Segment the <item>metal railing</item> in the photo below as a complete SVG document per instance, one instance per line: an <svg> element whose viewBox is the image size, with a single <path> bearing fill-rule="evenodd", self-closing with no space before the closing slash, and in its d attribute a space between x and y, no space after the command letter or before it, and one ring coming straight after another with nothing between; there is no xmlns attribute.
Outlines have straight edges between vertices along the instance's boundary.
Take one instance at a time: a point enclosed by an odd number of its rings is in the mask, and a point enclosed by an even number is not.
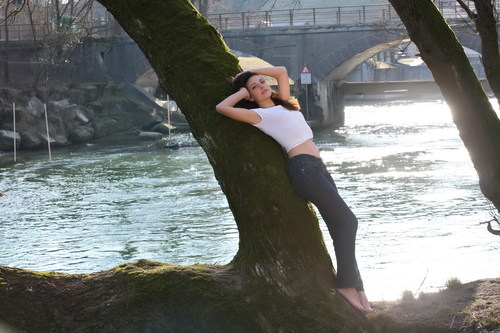
<svg viewBox="0 0 500 333"><path fill-rule="evenodd" d="M330 26L339 25L376 25L399 21L399 17L390 4L376 5L349 6L335 7L293 9L289 10L255 11L251 11L236 13L228 13L208 14L207 19L219 30L248 29L263 29L283 27L291 28L298 27ZM121 36L125 34L112 17L108 16L99 20L92 20L78 23L63 32L82 36L90 36L102 38ZM53 23L50 22L33 26L29 24L12 24L8 26L9 40L42 40L57 33ZM456 0L435 0L436 5L446 19L468 19L466 12L462 9ZM0 40L6 40L5 27L0 25ZM472 0L463 0L472 10L476 9ZM496 1L497 13L500 13L500 1Z"/></svg>
<svg viewBox="0 0 500 333"><path fill-rule="evenodd" d="M249 29L261 29L275 27L286 27L288 28L310 26L353 25L374 25L388 23L393 21L398 22L399 18L397 14L390 4L383 4L381 5L371 5L297 9L285 10L259 11L250 11L238 13L228 13L208 14L207 18L218 30ZM443 15L445 19L468 19L468 16L456 0L435 0L436 5ZM464 0L465 4L472 10L476 10L472 0ZM499 2L496 4L497 8L497 14L500 10Z"/></svg>
<svg viewBox="0 0 500 333"><path fill-rule="evenodd" d="M10 41L44 40L52 38L57 38L59 34L63 34L70 39L72 36L106 38L124 34L123 30L114 21L86 21L74 25L65 29L56 29L52 23L36 24L12 24L8 26L8 36ZM0 27L0 40L6 40L6 33L5 28L2 24Z"/></svg>
<svg viewBox="0 0 500 333"><path fill-rule="evenodd" d="M207 18L218 30L249 29L257 29L275 27L291 27L314 26L339 25L366 24L371 24L389 21L398 17L391 6L389 4L385 5L347 6L341 7L313 8L286 10L258 11L253 11L238 13L207 14Z"/></svg>

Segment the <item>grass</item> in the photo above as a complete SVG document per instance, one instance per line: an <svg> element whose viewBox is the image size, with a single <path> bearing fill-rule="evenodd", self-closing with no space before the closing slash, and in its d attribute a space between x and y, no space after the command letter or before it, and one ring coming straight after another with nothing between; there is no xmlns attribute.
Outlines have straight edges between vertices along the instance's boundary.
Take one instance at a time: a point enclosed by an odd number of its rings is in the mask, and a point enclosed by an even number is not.
<svg viewBox="0 0 500 333"><path fill-rule="evenodd" d="M462 286L462 283L459 278L453 277L449 279L448 279L445 284L446 288L451 289L453 289Z"/></svg>

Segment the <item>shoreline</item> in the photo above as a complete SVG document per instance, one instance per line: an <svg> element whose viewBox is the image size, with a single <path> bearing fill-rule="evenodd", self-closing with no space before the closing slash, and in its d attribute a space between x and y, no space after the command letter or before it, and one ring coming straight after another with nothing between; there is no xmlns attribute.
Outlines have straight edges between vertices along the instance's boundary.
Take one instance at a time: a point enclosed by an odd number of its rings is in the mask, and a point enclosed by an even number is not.
<svg viewBox="0 0 500 333"><path fill-rule="evenodd" d="M500 332L500 278L478 280L466 283L455 282L450 284L447 288L435 293L420 293L419 297L415 298L411 295L407 295L396 301L388 301L372 302L371 304L375 311L368 315L368 319L379 329L375 331L396 332L403 332L402 328L407 328L409 332Z"/></svg>

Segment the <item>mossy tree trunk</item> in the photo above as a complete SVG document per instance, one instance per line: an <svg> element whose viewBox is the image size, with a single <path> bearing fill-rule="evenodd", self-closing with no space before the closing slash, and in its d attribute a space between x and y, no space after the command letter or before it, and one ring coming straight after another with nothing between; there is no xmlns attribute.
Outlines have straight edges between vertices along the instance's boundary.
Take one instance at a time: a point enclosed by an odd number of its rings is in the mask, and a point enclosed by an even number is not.
<svg viewBox="0 0 500 333"><path fill-rule="evenodd" d="M479 177L481 191L500 212L500 122L481 85L462 47L451 29L439 12L432 0L389 0L405 25L411 39L417 46L423 59L433 74L435 80L452 111L453 120L459 130L459 134L467 149Z"/></svg>
<svg viewBox="0 0 500 333"><path fill-rule="evenodd" d="M104 4L141 48L158 74L161 86L174 98L187 118L193 134L206 153L235 218L240 236L239 249L232 262L224 266L197 266L182 267L142 261L103 272L86 275L43 274L10 268L0 268L0 319L18 328L34 331L39 327L54 327L60 331L89 331L101 325L100 332L132 332L149 330L207 332L348 332L364 331L366 323L363 316L351 308L334 290L334 275L331 260L326 250L314 211L293 192L286 175L287 154L274 141L251 126L233 121L215 112L215 105L230 92L229 77L240 71L237 59L231 54L218 33L197 11L188 0L101 0ZM22 315L23 311L31 311L30 316Z"/></svg>

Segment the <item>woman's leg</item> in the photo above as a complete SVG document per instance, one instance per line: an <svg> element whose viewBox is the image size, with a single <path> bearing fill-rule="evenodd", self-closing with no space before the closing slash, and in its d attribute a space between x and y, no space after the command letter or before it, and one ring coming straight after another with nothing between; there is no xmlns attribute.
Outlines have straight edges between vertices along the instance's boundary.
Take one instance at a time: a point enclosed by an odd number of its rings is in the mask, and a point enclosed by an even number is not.
<svg viewBox="0 0 500 333"><path fill-rule="evenodd" d="M340 293L356 308L363 310L367 310L365 305L362 303L358 293L363 291L363 284L358 269L355 257L355 241L358 223L357 219L338 193L334 182L323 163L321 159L308 155L300 155L291 159L289 173L290 179L294 188L299 195L305 199L311 202L317 207L327 226L333 241L334 245L337 262L337 287Z"/></svg>

